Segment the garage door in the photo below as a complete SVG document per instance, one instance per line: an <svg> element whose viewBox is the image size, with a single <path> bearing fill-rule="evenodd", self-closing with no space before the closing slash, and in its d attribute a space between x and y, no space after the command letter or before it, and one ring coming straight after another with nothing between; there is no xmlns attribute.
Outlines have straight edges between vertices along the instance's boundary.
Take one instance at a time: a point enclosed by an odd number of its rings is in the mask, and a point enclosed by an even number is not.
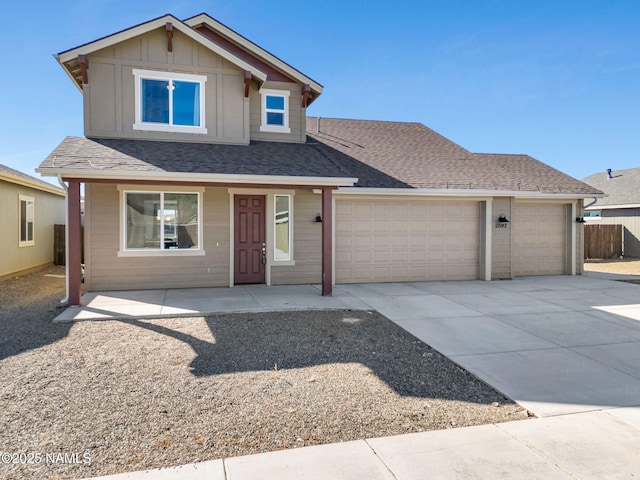
<svg viewBox="0 0 640 480"><path fill-rule="evenodd" d="M533 275L560 275L566 273L566 212L565 205L559 204L545 204L524 203L515 205L515 214L512 220L512 224L514 240L514 275L518 276Z"/></svg>
<svg viewBox="0 0 640 480"><path fill-rule="evenodd" d="M479 202L458 202L396 201L369 201L336 199L335 259L336 282L340 283L478 279L479 259Z"/></svg>

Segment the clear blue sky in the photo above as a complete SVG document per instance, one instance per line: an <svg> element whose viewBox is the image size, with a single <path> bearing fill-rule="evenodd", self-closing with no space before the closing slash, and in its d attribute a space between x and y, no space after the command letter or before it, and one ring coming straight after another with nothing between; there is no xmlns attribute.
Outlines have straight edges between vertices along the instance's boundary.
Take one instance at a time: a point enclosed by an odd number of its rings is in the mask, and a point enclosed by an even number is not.
<svg viewBox="0 0 640 480"><path fill-rule="evenodd" d="M0 37L6 65L1 76L0 163L30 174L66 135L83 135L81 95L51 55L170 12L182 19L204 11L324 85L324 94L309 108L308 115L331 117L421 122L471 151L485 153L526 153L581 180L595 171L640 167L640 1L551 0L437 0L394 1L328 0L313 3L290 0L201 1L39 0L6 3Z"/></svg>

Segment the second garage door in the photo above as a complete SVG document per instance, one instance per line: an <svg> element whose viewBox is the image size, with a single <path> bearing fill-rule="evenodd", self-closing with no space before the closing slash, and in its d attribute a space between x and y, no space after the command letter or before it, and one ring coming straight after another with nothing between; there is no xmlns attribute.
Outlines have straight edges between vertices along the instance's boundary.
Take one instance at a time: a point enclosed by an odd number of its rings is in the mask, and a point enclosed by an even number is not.
<svg viewBox="0 0 640 480"><path fill-rule="evenodd" d="M335 261L336 282L340 283L478 279L479 266L479 202L457 202L409 200L389 201L354 200L336 199Z"/></svg>
<svg viewBox="0 0 640 480"><path fill-rule="evenodd" d="M562 204L524 203L516 203L513 225L514 247L513 268L515 276L538 275L560 275L566 273L566 206Z"/></svg>

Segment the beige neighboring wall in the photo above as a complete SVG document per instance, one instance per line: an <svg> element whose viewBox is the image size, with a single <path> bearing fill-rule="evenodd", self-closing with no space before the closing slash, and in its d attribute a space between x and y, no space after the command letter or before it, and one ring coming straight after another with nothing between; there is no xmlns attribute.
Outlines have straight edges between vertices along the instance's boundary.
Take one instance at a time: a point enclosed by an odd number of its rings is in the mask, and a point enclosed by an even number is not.
<svg viewBox="0 0 640 480"><path fill-rule="evenodd" d="M203 236L202 240L206 256L175 256L165 255L149 257L118 257L120 234L120 193L116 184L87 184L85 191L86 204L85 213L85 289L89 291L194 287L205 287L228 286L229 280L229 196L225 188L206 188L203 195ZM164 191L179 191L179 188L168 188Z"/></svg>
<svg viewBox="0 0 640 480"><path fill-rule="evenodd" d="M295 265L281 266L275 265L271 267L271 285L322 283L322 224L315 221L316 217L321 211L321 196L308 190L297 190L293 199L294 223L293 221L294 255Z"/></svg>
<svg viewBox="0 0 640 480"><path fill-rule="evenodd" d="M167 36L164 28L158 28L143 35L89 54L88 85L84 85L84 103L85 137L98 137L243 144L249 143L249 112L248 103L244 96L244 71L179 31L174 29L172 54L167 51ZM141 131L132 129L135 119L135 98L133 69L179 72L206 76L205 91L206 134Z"/></svg>
<svg viewBox="0 0 640 480"><path fill-rule="evenodd" d="M32 188L0 180L0 243L2 250L0 257L0 277L25 270L48 264L53 262L54 224L65 224L65 201L64 197ZM34 199L34 245L19 247L19 198L20 194Z"/></svg>

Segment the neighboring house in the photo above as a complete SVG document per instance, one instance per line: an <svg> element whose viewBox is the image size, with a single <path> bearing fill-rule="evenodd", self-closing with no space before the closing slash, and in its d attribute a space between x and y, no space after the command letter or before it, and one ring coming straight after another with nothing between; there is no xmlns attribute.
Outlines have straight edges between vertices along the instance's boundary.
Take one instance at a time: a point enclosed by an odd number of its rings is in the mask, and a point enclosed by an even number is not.
<svg viewBox="0 0 640 480"><path fill-rule="evenodd" d="M608 171L594 174L584 179L584 182L605 193L605 197L594 198L591 202L587 201L584 213L584 218L587 224L616 224L624 226L623 243L623 256L640 258L640 168L613 171Z"/></svg>
<svg viewBox="0 0 640 480"><path fill-rule="evenodd" d="M582 270L582 226L575 220L582 215L582 199L602 193L526 155L473 154L420 124L316 118L306 118L306 108L322 94L322 85L205 14L181 21L170 14L58 54L58 61L83 96L85 137L67 137L38 168L43 175L60 175L69 185L70 304L80 303L80 261L75 252L80 241L80 184L85 184L85 289L90 290L230 286L246 283L287 284L321 283L323 295L330 295L333 283L512 278L519 275L581 274Z"/></svg>
<svg viewBox="0 0 640 480"><path fill-rule="evenodd" d="M54 224L65 224L65 190L0 164L0 244L2 248L0 255L0 281L6 277L30 272L52 263L54 255Z"/></svg>

